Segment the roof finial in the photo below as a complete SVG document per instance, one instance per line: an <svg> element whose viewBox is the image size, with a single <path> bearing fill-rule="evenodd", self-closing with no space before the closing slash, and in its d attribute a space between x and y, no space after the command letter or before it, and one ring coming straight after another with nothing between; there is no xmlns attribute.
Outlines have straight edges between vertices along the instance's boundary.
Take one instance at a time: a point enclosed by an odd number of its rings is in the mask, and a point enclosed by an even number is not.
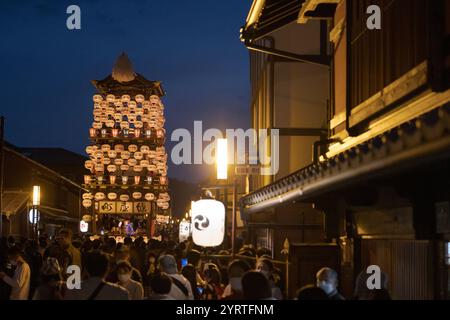
<svg viewBox="0 0 450 320"><path fill-rule="evenodd" d="M131 62L125 52L122 52L122 53L117 59L112 71L112 78L119 82L128 82L134 80L134 79L136 75L133 69L132 63Z"/></svg>

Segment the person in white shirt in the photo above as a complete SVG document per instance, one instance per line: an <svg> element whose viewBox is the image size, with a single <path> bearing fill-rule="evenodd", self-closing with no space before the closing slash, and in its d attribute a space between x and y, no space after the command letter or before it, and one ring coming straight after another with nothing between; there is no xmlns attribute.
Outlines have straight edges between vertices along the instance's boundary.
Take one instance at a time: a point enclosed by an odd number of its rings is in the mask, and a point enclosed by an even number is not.
<svg viewBox="0 0 450 320"><path fill-rule="evenodd" d="M171 289L168 295L176 300L193 300L194 298L190 282L182 275L178 274L178 270L177 265L175 258L171 255L161 255L158 261L159 265L159 270L165 273L171 278L172 282Z"/></svg>
<svg viewBox="0 0 450 320"><path fill-rule="evenodd" d="M130 263L126 261L122 261L116 266L118 280L118 284L123 287L127 290L129 294L130 300L142 300L144 296L144 290L142 284L135 280L131 279L132 273L132 267Z"/></svg>
<svg viewBox="0 0 450 320"><path fill-rule="evenodd" d="M29 265L25 261L21 255L21 251L16 245L8 249L8 259L10 263L16 267L13 277L10 277L3 272L0 272L0 279L2 280L12 288L10 296L10 300L27 300L29 297L30 285L31 273Z"/></svg>
<svg viewBox="0 0 450 320"><path fill-rule="evenodd" d="M67 289L64 298L66 300L129 300L129 295L126 289L116 284L111 283L104 280L109 268L109 260L107 255L101 252L90 252L86 258L86 270L88 274L88 278L84 281L81 282L81 289Z"/></svg>

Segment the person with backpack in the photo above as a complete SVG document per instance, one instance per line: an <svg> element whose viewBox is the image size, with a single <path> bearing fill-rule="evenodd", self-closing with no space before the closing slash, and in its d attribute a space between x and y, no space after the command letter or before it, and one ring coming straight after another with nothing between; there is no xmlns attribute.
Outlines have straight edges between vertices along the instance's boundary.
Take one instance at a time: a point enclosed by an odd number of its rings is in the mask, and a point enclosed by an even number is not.
<svg viewBox="0 0 450 320"><path fill-rule="evenodd" d="M176 260L173 255L166 254L159 257L158 261L159 269L171 278L172 282L171 289L168 295L169 296L176 300L193 300L194 298L193 293L190 282L182 275L178 273L178 269Z"/></svg>

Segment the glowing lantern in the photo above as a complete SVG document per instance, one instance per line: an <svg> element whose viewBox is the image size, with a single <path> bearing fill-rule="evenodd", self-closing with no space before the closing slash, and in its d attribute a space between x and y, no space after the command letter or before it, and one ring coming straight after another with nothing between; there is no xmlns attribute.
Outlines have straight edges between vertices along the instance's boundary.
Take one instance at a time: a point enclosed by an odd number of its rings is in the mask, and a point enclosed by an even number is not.
<svg viewBox="0 0 450 320"><path fill-rule="evenodd" d="M90 193L83 193L82 197L83 201L85 199L92 199L93 197L94 196Z"/></svg>
<svg viewBox="0 0 450 320"><path fill-rule="evenodd" d="M96 164L95 167L95 171L98 172L102 172L104 171L104 167L103 164Z"/></svg>
<svg viewBox="0 0 450 320"><path fill-rule="evenodd" d="M92 216L90 215L83 215L82 220L86 222L90 222L92 220Z"/></svg>
<svg viewBox="0 0 450 320"><path fill-rule="evenodd" d="M149 129L145 130L145 136L148 138L152 137L151 136L151 131L152 130Z"/></svg>
<svg viewBox="0 0 450 320"><path fill-rule="evenodd" d="M126 164L122 164L120 167L121 171L128 171L130 167L130 166Z"/></svg>
<svg viewBox="0 0 450 320"><path fill-rule="evenodd" d="M133 169L135 172L141 172L143 171L143 167L140 165L135 165Z"/></svg>
<svg viewBox="0 0 450 320"><path fill-rule="evenodd" d="M94 197L96 201L100 201L105 199L105 194L102 192L97 192Z"/></svg>
<svg viewBox="0 0 450 320"><path fill-rule="evenodd" d="M85 163L85 168L89 170L93 168L93 161L91 160L86 160Z"/></svg>
<svg viewBox="0 0 450 320"><path fill-rule="evenodd" d="M136 152L138 149L137 145L133 144L132 144L128 146L128 150L131 152Z"/></svg>
<svg viewBox="0 0 450 320"><path fill-rule="evenodd" d="M159 104L160 100L158 96L156 95L151 95L149 98L150 103L155 105Z"/></svg>
<svg viewBox="0 0 450 320"><path fill-rule="evenodd" d="M101 134L103 138L106 137L107 131L106 129L101 129Z"/></svg>
<svg viewBox="0 0 450 320"><path fill-rule="evenodd" d="M119 133L119 129L115 128L113 129L112 130L112 135L115 139L117 137Z"/></svg>
<svg viewBox="0 0 450 320"><path fill-rule="evenodd" d="M118 144L114 146L114 150L117 152L121 152L124 151L124 145L120 144Z"/></svg>
<svg viewBox="0 0 450 320"><path fill-rule="evenodd" d="M101 184L103 183L104 179L104 177L102 176L98 176L97 179L98 183Z"/></svg>
<svg viewBox="0 0 450 320"><path fill-rule="evenodd" d="M89 184L91 180L91 176L89 175L84 175L84 182L85 184Z"/></svg>
<svg viewBox="0 0 450 320"><path fill-rule="evenodd" d="M132 195L133 198L137 200L141 198L142 197L142 193L140 192L134 192Z"/></svg>
<svg viewBox="0 0 450 320"><path fill-rule="evenodd" d="M143 153L138 151L134 153L134 158L138 160L141 160L143 157Z"/></svg>
<svg viewBox="0 0 450 320"><path fill-rule="evenodd" d="M135 129L134 132L135 137L138 138L140 137L141 131L140 129Z"/></svg>
<svg viewBox="0 0 450 320"><path fill-rule="evenodd" d="M111 175L109 176L110 180L110 184L113 184L111 185L115 184L116 178L116 176L115 175Z"/></svg>
<svg viewBox="0 0 450 320"><path fill-rule="evenodd" d="M140 150L143 154L147 154L150 150L150 147L145 145L144 145L142 146L141 146Z"/></svg>
<svg viewBox="0 0 450 320"><path fill-rule="evenodd" d="M130 152L128 151L124 151L122 152L121 153L121 158L126 160L127 159L131 158L130 157Z"/></svg>
<svg viewBox="0 0 450 320"><path fill-rule="evenodd" d="M147 176L147 182L148 184L152 184L153 179L152 176Z"/></svg>
<svg viewBox="0 0 450 320"><path fill-rule="evenodd" d="M113 158L115 158L117 156L117 152L114 150L109 150L108 153L108 157Z"/></svg>
<svg viewBox="0 0 450 320"><path fill-rule="evenodd" d="M108 199L112 200L116 200L117 198L117 194L113 192L109 192L111 193L108 193L107 198L108 196Z"/></svg>
<svg viewBox="0 0 450 320"><path fill-rule="evenodd" d="M118 166L121 166L124 162L124 160L120 158L118 158L114 160L114 164Z"/></svg>
<svg viewBox="0 0 450 320"><path fill-rule="evenodd" d="M165 185L167 182L167 177L165 176L161 176L160 179L160 183L161 185Z"/></svg>
<svg viewBox="0 0 450 320"><path fill-rule="evenodd" d="M128 180L128 176L122 176L122 182L124 185L127 184Z"/></svg>
<svg viewBox="0 0 450 320"><path fill-rule="evenodd" d="M106 97L107 102L114 103L115 101L115 96L112 94L108 94Z"/></svg>
<svg viewBox="0 0 450 320"><path fill-rule="evenodd" d="M145 97L143 95L139 94L135 96L135 98L136 102L141 103L144 101Z"/></svg>
<svg viewBox="0 0 450 320"><path fill-rule="evenodd" d="M134 180L136 185L138 185L140 182L140 176L134 176Z"/></svg>
<svg viewBox="0 0 450 320"><path fill-rule="evenodd" d="M29 210L29 216L28 214L29 220L29 222L32 224L38 224L40 219L40 213L38 209L37 208L33 208Z"/></svg>
<svg viewBox="0 0 450 320"><path fill-rule="evenodd" d="M203 199L198 201L192 202L192 223L191 227L193 240L196 245L204 247L213 247L222 244L224 237L225 215L225 207L222 202L210 199Z"/></svg>
<svg viewBox="0 0 450 320"><path fill-rule="evenodd" d="M121 100L123 102L129 102L131 99L129 95L122 95Z"/></svg>
<svg viewBox="0 0 450 320"><path fill-rule="evenodd" d="M155 199L155 195L152 193L146 193L145 196L144 196L147 201L153 201Z"/></svg>
<svg viewBox="0 0 450 320"><path fill-rule="evenodd" d="M103 97L101 95L97 94L93 96L93 101L97 103L100 103L103 99Z"/></svg>
<svg viewBox="0 0 450 320"><path fill-rule="evenodd" d="M129 200L129 195L125 194L121 194L123 195L120 195L119 200L124 202Z"/></svg>
<svg viewBox="0 0 450 320"><path fill-rule="evenodd" d="M148 167L149 163L149 161L147 160L141 160L140 163L140 165L144 168Z"/></svg>
<svg viewBox="0 0 450 320"><path fill-rule="evenodd" d="M183 220L179 225L179 242L181 243L185 241L189 238L190 234L190 222L186 221Z"/></svg>
<svg viewBox="0 0 450 320"><path fill-rule="evenodd" d="M84 233L88 231L88 228L89 224L83 220L81 220L80 223L80 232Z"/></svg>
<svg viewBox="0 0 450 320"><path fill-rule="evenodd" d="M95 137L96 135L96 129L94 128L90 128L89 130L89 134L91 138Z"/></svg>
<svg viewBox="0 0 450 320"><path fill-rule="evenodd" d="M133 158L131 158L127 160L127 162L130 167L134 167L137 163L137 160Z"/></svg>

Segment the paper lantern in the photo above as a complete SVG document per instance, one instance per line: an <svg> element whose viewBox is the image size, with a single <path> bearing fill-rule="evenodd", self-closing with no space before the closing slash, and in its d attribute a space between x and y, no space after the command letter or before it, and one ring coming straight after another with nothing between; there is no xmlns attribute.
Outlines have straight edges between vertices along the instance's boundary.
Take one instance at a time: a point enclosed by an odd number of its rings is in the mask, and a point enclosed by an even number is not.
<svg viewBox="0 0 450 320"><path fill-rule="evenodd" d="M155 195L152 193L146 193L144 197L147 201L153 201L155 199Z"/></svg>
<svg viewBox="0 0 450 320"><path fill-rule="evenodd" d="M114 185L116 180L116 176L115 175L111 175L109 176L110 180L110 184L113 185Z"/></svg>
<svg viewBox="0 0 450 320"><path fill-rule="evenodd" d="M108 152L111 148L112 147L108 144L103 144L101 147L101 151L104 152Z"/></svg>
<svg viewBox="0 0 450 320"><path fill-rule="evenodd" d="M83 215L82 220L86 222L91 222L92 220L92 216L90 215Z"/></svg>
<svg viewBox="0 0 450 320"><path fill-rule="evenodd" d="M131 99L129 95L122 95L121 100L123 102L129 102Z"/></svg>
<svg viewBox="0 0 450 320"><path fill-rule="evenodd" d="M141 198L142 197L142 193L140 192L134 192L132 195L133 198L137 200Z"/></svg>
<svg viewBox="0 0 450 320"><path fill-rule="evenodd" d="M117 166L122 166L120 165L124 164L124 160L120 158L118 158L114 160L114 164Z"/></svg>
<svg viewBox="0 0 450 320"><path fill-rule="evenodd" d="M117 152L121 152L124 151L124 145L120 144L118 144L114 146L114 150Z"/></svg>
<svg viewBox="0 0 450 320"><path fill-rule="evenodd" d="M189 240L188 239L190 235L190 222L186 221L182 221L179 225L179 242L181 243L187 240Z"/></svg>
<svg viewBox="0 0 450 320"><path fill-rule="evenodd" d="M149 129L145 130L145 136L148 138L152 137L151 136L151 131L152 130Z"/></svg>
<svg viewBox="0 0 450 320"><path fill-rule="evenodd" d="M167 184L167 177L163 176L161 176L160 179L160 184L163 185Z"/></svg>
<svg viewBox="0 0 450 320"><path fill-rule="evenodd" d="M164 136L164 130L162 129L158 129L157 132L157 138L163 138Z"/></svg>
<svg viewBox="0 0 450 320"><path fill-rule="evenodd" d="M138 185L140 182L140 176L134 176L134 180L136 185Z"/></svg>
<svg viewBox="0 0 450 320"><path fill-rule="evenodd" d="M106 157L102 159L102 164L107 165L109 165L111 163L111 159L107 157Z"/></svg>
<svg viewBox="0 0 450 320"><path fill-rule="evenodd" d="M82 220L80 222L79 229L80 227L80 232L84 233L87 232L88 232L88 228L89 224L86 222Z"/></svg>
<svg viewBox="0 0 450 320"><path fill-rule="evenodd" d="M151 164L147 166L147 170L151 172L155 172L157 170L156 165Z"/></svg>
<svg viewBox="0 0 450 320"><path fill-rule="evenodd" d="M108 94L106 97L107 102L114 103L115 101L115 96L112 94Z"/></svg>
<svg viewBox="0 0 450 320"><path fill-rule="evenodd" d="M137 164L137 160L133 158L131 158L127 160L127 164L131 167L133 167Z"/></svg>
<svg viewBox="0 0 450 320"><path fill-rule="evenodd" d="M142 146L141 146L140 150L143 154L147 154L150 150L150 147L145 145L144 145Z"/></svg>
<svg viewBox="0 0 450 320"><path fill-rule="evenodd" d="M129 152L136 152L138 149L137 145L133 144L130 144L128 147Z"/></svg>
<svg viewBox="0 0 450 320"><path fill-rule="evenodd" d="M131 158L130 157L130 152L128 151L124 151L122 152L121 153L121 158L126 160L127 159Z"/></svg>
<svg viewBox="0 0 450 320"><path fill-rule="evenodd" d="M84 175L84 182L85 184L89 184L91 180L91 176L89 175Z"/></svg>
<svg viewBox="0 0 450 320"><path fill-rule="evenodd" d="M121 171L128 171L130 167L130 166L126 164L122 164L120 167Z"/></svg>
<svg viewBox="0 0 450 320"><path fill-rule="evenodd" d="M148 184L152 184L153 180L152 176L147 176L147 182Z"/></svg>
<svg viewBox="0 0 450 320"><path fill-rule="evenodd" d="M166 210L169 208L169 204L170 203L166 202L161 206L161 209Z"/></svg>
<svg viewBox="0 0 450 320"><path fill-rule="evenodd" d="M151 150L148 152L148 156L151 160L152 159L156 157L156 151Z"/></svg>
<svg viewBox="0 0 450 320"><path fill-rule="evenodd" d="M212 247L221 245L224 238L225 214L225 207L222 202L210 199L203 199L198 201L192 202L192 223L191 227L193 240L196 245L204 247Z"/></svg>
<svg viewBox="0 0 450 320"><path fill-rule="evenodd" d="M135 96L135 100L139 103L143 102L145 98L142 94L139 94Z"/></svg>
<svg viewBox="0 0 450 320"><path fill-rule="evenodd" d="M134 101L130 101L129 103L128 101L128 106L130 109L131 110L136 108L137 107L137 103Z"/></svg>
<svg viewBox="0 0 450 320"><path fill-rule="evenodd" d="M106 126L110 128L113 128L115 124L115 121L111 119L108 119L106 122Z"/></svg>
<svg viewBox="0 0 450 320"><path fill-rule="evenodd" d="M143 122L141 121L135 121L134 126L135 124L135 127L140 129L141 128L143 127ZM140 137L138 136L134 135L137 137Z"/></svg>
<svg viewBox="0 0 450 320"><path fill-rule="evenodd" d="M84 199L82 203L83 205L83 207L88 208L91 206L92 206L92 200L90 199Z"/></svg>
<svg viewBox="0 0 450 320"><path fill-rule="evenodd" d="M82 198L83 200L88 199L92 199L93 197L94 196L90 193L83 193Z"/></svg>
<svg viewBox="0 0 450 320"><path fill-rule="evenodd" d="M107 194L107 196L109 200L116 200L117 198L117 193L111 192Z"/></svg>
<svg viewBox="0 0 450 320"><path fill-rule="evenodd" d="M135 129L134 132L135 137L138 138L140 137L141 131L140 129ZM138 122L135 124L136 128L141 128L142 126L142 122L140 122L140 126L138 126Z"/></svg>
<svg viewBox="0 0 450 320"><path fill-rule="evenodd" d="M92 154L93 152L93 147L91 146L87 146L85 150L88 155Z"/></svg>
<svg viewBox="0 0 450 320"><path fill-rule="evenodd" d="M101 150L97 150L94 152L94 156L97 158L101 158L103 156L103 152Z"/></svg>
<svg viewBox="0 0 450 320"><path fill-rule="evenodd" d="M150 106L150 101L144 101L143 100L142 105L144 108L149 108Z"/></svg>
<svg viewBox="0 0 450 320"><path fill-rule="evenodd" d="M128 176L122 176L122 182L124 185L127 184L128 180Z"/></svg>
<svg viewBox="0 0 450 320"><path fill-rule="evenodd" d="M37 208L33 208L29 210L29 214L28 215L30 224L38 224L40 219L40 213L38 209Z"/></svg>
<svg viewBox="0 0 450 320"><path fill-rule="evenodd" d="M150 103L155 105L159 104L160 100L158 96L156 95L151 95L149 98Z"/></svg>
<svg viewBox="0 0 450 320"><path fill-rule="evenodd" d="M103 97L101 95L97 94L93 96L93 101L97 103L100 103L103 99Z"/></svg>
<svg viewBox="0 0 450 320"><path fill-rule="evenodd" d="M135 172L141 172L143 171L143 167L140 165L135 165L133 169Z"/></svg>
<svg viewBox="0 0 450 320"><path fill-rule="evenodd" d="M118 135L119 131L119 129L115 128L113 129L112 130L112 135L115 139Z"/></svg>
<svg viewBox="0 0 450 320"><path fill-rule="evenodd" d="M104 167L103 164L96 164L95 167L95 171L98 172L102 172L104 171Z"/></svg>
<svg viewBox="0 0 450 320"><path fill-rule="evenodd" d="M114 150L109 150L108 153L108 157L111 158L115 158L117 156L117 152Z"/></svg>
<svg viewBox="0 0 450 320"><path fill-rule="evenodd" d="M141 160L143 157L143 153L138 151L134 153L134 158L137 160Z"/></svg>
<svg viewBox="0 0 450 320"><path fill-rule="evenodd" d="M119 200L124 202L129 200L129 195L125 194L121 194L123 195L120 195Z"/></svg>
<svg viewBox="0 0 450 320"><path fill-rule="evenodd" d="M85 168L89 170L91 170L93 168L93 164L94 165L92 160L86 160L85 163Z"/></svg>
<svg viewBox="0 0 450 320"><path fill-rule="evenodd" d="M163 199L157 199L157 201L156 202L158 207L162 207L165 202Z"/></svg>
<svg viewBox="0 0 450 320"><path fill-rule="evenodd" d="M121 121L120 124L121 129L128 129L129 127L129 123L126 121Z"/></svg>
<svg viewBox="0 0 450 320"><path fill-rule="evenodd" d="M102 176L98 176L97 178L98 184L102 184L104 180L104 177Z"/></svg>
<svg viewBox="0 0 450 320"><path fill-rule="evenodd" d="M90 128L89 130L89 134L91 138L95 137L96 135L96 129L94 128Z"/></svg>
<svg viewBox="0 0 450 320"><path fill-rule="evenodd" d="M97 192L94 197L96 201L100 201L105 199L105 194L102 192Z"/></svg>
<svg viewBox="0 0 450 320"><path fill-rule="evenodd" d="M140 163L140 165L144 168L148 167L149 163L149 161L147 160L141 160Z"/></svg>

